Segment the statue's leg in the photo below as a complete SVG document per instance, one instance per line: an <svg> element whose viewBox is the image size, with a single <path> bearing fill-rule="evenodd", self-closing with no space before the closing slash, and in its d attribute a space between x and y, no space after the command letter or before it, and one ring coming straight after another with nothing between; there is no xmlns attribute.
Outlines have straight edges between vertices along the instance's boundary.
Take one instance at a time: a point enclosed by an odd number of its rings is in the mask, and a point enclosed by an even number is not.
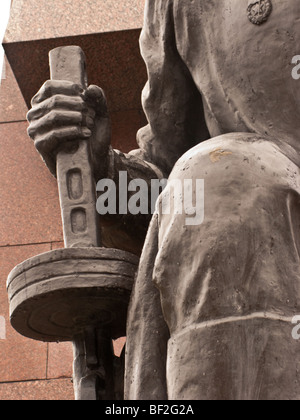
<svg viewBox="0 0 300 420"><path fill-rule="evenodd" d="M163 312L171 334L168 346L167 377L169 399L300 399L300 342L292 338L292 317L300 314L300 278L299 255L300 244L299 231L300 226L299 169L276 145L255 135L243 134L232 134L208 141L186 154L176 165L170 179L187 180L204 179L204 219L202 224L193 226L186 223L187 214L161 214L159 222L159 248L153 278L160 291Z"/></svg>

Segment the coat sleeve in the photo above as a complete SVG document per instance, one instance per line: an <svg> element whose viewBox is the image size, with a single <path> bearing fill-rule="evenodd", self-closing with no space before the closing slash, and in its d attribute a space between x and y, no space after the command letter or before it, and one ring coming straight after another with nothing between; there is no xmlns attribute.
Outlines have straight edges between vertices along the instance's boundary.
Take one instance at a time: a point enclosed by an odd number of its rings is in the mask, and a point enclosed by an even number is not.
<svg viewBox="0 0 300 420"><path fill-rule="evenodd" d="M173 0L146 0L145 19L140 41L141 50L148 72L148 81L143 91L142 99L144 111L149 124L138 132L137 137L139 148L127 154L111 150L108 177L114 180L118 187L119 171L126 171L128 175L128 182L136 178L143 179L150 185L152 179L168 178L177 160L187 151L200 142L209 138L204 116L201 94L197 88L187 67L177 49L178 42L189 42L184 39L176 39L176 26L174 21ZM119 248L138 253L143 244L150 217L135 216L134 220L127 215L120 217L114 215L108 218L106 225L101 227L104 246ZM103 178L100 173L97 179Z"/></svg>
<svg viewBox="0 0 300 420"><path fill-rule="evenodd" d="M145 19L140 41L141 52L147 67L148 81L143 91L142 98L143 107L149 124L138 132L137 138L142 158L158 167L164 174L169 175L176 161L187 151L200 142L209 138L209 134L205 122L201 95L195 84L187 67L177 50L175 25L173 13L173 0L146 0Z"/></svg>
<svg viewBox="0 0 300 420"><path fill-rule="evenodd" d="M155 261L158 250L158 217L154 214L149 230L141 260L140 266L132 296L128 316L126 354L125 385L125 400L167 400L166 370L167 350L167 345L169 338L169 330L163 316L162 312L159 292L154 285L152 278Z"/></svg>

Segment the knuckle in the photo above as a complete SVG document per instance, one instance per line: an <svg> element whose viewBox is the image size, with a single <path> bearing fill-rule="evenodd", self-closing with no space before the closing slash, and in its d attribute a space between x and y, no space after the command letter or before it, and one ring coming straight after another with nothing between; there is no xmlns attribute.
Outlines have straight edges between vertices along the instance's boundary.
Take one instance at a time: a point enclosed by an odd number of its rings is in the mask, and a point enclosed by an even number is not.
<svg viewBox="0 0 300 420"><path fill-rule="evenodd" d="M61 96L59 95L55 95L51 97L49 102L49 106L50 108L54 108L54 109L59 107L60 103Z"/></svg>
<svg viewBox="0 0 300 420"><path fill-rule="evenodd" d="M52 112L51 110L47 116L47 121L51 124L55 124L59 122L60 118L60 114L56 110L52 110Z"/></svg>
<svg viewBox="0 0 300 420"><path fill-rule="evenodd" d="M78 94L83 92L83 91L82 87L78 84L74 83L72 83L71 88L73 92L78 93Z"/></svg>
<svg viewBox="0 0 300 420"><path fill-rule="evenodd" d="M45 148L45 141L40 139L37 139L34 143L35 148L40 152L43 152Z"/></svg>
<svg viewBox="0 0 300 420"><path fill-rule="evenodd" d="M57 131L55 130L53 130L49 132L45 137L43 141L48 144L51 142L52 142L58 138Z"/></svg>
<svg viewBox="0 0 300 420"><path fill-rule="evenodd" d="M52 86L51 81L46 81L42 86L35 96L33 97L31 102L32 106L33 106L42 102L49 96L51 95Z"/></svg>
<svg viewBox="0 0 300 420"><path fill-rule="evenodd" d="M52 81L49 80L45 82L42 88L42 92L44 92L46 94L51 94L53 85Z"/></svg>
<svg viewBox="0 0 300 420"><path fill-rule="evenodd" d="M58 130L51 130L51 131L47 133L47 134L40 138L40 145L45 149L50 150L54 148L61 140L60 131Z"/></svg>
<svg viewBox="0 0 300 420"><path fill-rule="evenodd" d="M53 95L49 100L49 104L48 107L50 110L65 109L67 108L66 101L63 96L64 95L59 94L55 94L57 95Z"/></svg>
<svg viewBox="0 0 300 420"><path fill-rule="evenodd" d="M27 133L30 138L34 140L35 135L35 131L30 125L27 129Z"/></svg>
<svg viewBox="0 0 300 420"><path fill-rule="evenodd" d="M47 80L43 85L43 88L46 90L52 88L52 86L53 82L51 80Z"/></svg>
<svg viewBox="0 0 300 420"><path fill-rule="evenodd" d="M35 94L31 100L31 106L34 107L37 102L40 95L40 90L39 92Z"/></svg>
<svg viewBox="0 0 300 420"><path fill-rule="evenodd" d="M32 109L28 111L26 115L26 118L29 123L31 122L33 118L31 117L33 117L32 113L33 115L33 111Z"/></svg>

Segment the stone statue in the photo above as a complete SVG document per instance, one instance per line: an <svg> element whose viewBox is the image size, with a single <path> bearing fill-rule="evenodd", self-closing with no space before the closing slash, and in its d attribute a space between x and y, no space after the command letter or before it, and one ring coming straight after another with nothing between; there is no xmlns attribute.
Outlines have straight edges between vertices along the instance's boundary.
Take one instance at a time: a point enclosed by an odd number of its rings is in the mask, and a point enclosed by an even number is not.
<svg viewBox="0 0 300 420"><path fill-rule="evenodd" d="M93 132L93 167L95 179L110 178L117 182L119 171L127 171L129 179L141 178L147 181L169 177L169 181L203 179L205 187L204 221L198 225L186 225L184 214L164 214L159 204L165 194L172 194L170 182L161 196L149 227L128 315L125 387L125 399L300 399L300 343L292 338L292 317L300 313L299 227L300 223L299 177L300 83L292 78L292 58L300 52L298 23L300 12L299 0L148 0L141 40L141 50L147 66L149 79L143 93L143 105L149 124L138 132L139 149L126 155L112 149L110 143L109 119L102 89L92 86L84 90L74 83L61 81L47 81L32 101L32 109L28 112L29 134L52 173L56 173L56 156L60 146L78 137L89 138ZM105 244L138 253L146 232L150 216L114 216L120 235L110 234L111 221L103 226Z"/></svg>

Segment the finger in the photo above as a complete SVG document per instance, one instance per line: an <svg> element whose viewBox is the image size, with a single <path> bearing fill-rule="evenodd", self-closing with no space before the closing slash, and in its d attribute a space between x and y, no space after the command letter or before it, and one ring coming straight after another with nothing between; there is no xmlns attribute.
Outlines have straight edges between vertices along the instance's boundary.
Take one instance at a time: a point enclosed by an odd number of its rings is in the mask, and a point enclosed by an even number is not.
<svg viewBox="0 0 300 420"><path fill-rule="evenodd" d="M107 103L105 95L103 90L99 87L95 85L90 85L86 90L83 95L84 100L90 105L91 105L98 115L102 116L106 116L108 114Z"/></svg>
<svg viewBox="0 0 300 420"><path fill-rule="evenodd" d="M57 94L65 95L70 96L77 96L83 94L84 91L81 86L68 81L48 81L44 83L44 84L36 95L33 97L31 102L32 106L36 105L53 96Z"/></svg>
<svg viewBox="0 0 300 420"><path fill-rule="evenodd" d="M31 122L40 118L44 116L53 110L58 110L56 109L75 111L88 113L88 108L86 104L83 99L79 96L74 96L72 97L64 95L55 95L36 105L27 113L27 121Z"/></svg>
<svg viewBox="0 0 300 420"><path fill-rule="evenodd" d="M69 126L71 127L66 127L59 129L53 130L50 132L46 133L38 138L35 142L35 146L40 153L48 153L57 150L60 146L66 142L89 138L92 133L88 128L76 126Z"/></svg>
<svg viewBox="0 0 300 420"><path fill-rule="evenodd" d="M33 121L30 125L28 129L28 135L33 138L37 134L42 134L54 128L58 128L60 127L67 126L82 125L83 117L82 113L78 112L57 110L50 112L43 117L37 120Z"/></svg>

